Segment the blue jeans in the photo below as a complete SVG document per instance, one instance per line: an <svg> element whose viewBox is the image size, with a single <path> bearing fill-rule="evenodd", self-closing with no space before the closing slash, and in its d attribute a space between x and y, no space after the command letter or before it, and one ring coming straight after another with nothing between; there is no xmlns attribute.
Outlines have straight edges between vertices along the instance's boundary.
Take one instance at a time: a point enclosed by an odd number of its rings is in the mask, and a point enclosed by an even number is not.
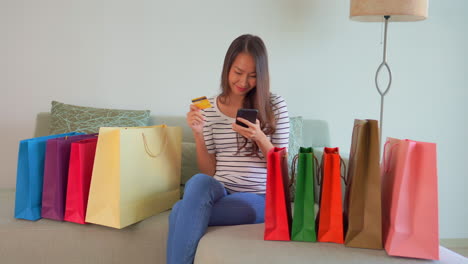
<svg viewBox="0 0 468 264"><path fill-rule="evenodd" d="M249 193L238 193L228 194L223 185L212 177L204 174L196 174L186 183L183 199L178 202L173 206L169 219L169 232L167 244L167 264L178 264L193 263L198 243L201 238L205 233L208 226L225 225L233 225L262 223L264 220L264 214L265 200L264 195Z"/></svg>

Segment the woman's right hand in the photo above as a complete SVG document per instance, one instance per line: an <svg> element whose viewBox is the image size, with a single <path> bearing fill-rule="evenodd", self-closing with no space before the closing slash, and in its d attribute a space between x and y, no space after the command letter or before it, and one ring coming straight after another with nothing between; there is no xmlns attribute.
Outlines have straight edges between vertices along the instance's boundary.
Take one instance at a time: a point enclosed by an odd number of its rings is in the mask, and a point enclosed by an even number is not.
<svg viewBox="0 0 468 264"><path fill-rule="evenodd" d="M198 107L193 104L190 105L190 110L187 114L186 118L188 126L191 128L195 135L196 134L202 134L203 132L203 128L205 121L200 109Z"/></svg>

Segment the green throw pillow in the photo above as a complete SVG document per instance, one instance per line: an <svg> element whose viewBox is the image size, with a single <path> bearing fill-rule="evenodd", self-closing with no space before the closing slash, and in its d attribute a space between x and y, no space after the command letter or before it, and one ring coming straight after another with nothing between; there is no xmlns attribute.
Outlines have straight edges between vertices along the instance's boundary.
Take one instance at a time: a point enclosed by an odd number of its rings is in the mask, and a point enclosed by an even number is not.
<svg viewBox="0 0 468 264"><path fill-rule="evenodd" d="M99 132L99 127L124 127L147 126L149 122L150 114L150 110L127 110L109 109L78 106L61 103L56 101L52 101L50 134L56 134L72 132L95 133Z"/></svg>
<svg viewBox="0 0 468 264"><path fill-rule="evenodd" d="M181 179L181 184L185 184L192 176L199 173L197 162L196 144L193 142L182 142L182 158Z"/></svg>
<svg viewBox="0 0 468 264"><path fill-rule="evenodd" d="M181 179L181 198L183 197L183 193L185 184L192 176L199 173L197 162L196 145L194 142L182 142L182 156Z"/></svg>

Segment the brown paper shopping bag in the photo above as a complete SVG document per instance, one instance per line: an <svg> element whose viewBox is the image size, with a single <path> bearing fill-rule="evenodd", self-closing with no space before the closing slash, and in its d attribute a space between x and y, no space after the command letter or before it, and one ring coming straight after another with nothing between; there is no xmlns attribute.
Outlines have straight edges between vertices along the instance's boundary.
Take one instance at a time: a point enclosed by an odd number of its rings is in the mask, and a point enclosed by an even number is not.
<svg viewBox="0 0 468 264"><path fill-rule="evenodd" d="M375 120L355 120L354 125L349 161L349 167L347 181L348 185L346 191L344 209L346 231L345 240L345 246L354 247L374 249L382 249L381 206L381 187L380 170L379 135L378 122Z"/></svg>

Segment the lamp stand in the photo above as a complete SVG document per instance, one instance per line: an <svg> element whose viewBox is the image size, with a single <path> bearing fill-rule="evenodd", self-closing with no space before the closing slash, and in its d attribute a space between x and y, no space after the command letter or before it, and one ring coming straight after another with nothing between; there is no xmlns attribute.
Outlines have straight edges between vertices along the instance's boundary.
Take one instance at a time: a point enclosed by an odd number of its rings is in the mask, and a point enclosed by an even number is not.
<svg viewBox="0 0 468 264"><path fill-rule="evenodd" d="M384 38L383 55L383 59L376 72L375 76L375 80L376 88L381 97L380 112L380 118L379 125L380 123L379 139L381 145L382 143L382 132L383 118L384 102L384 98L386 94L387 94L390 88L392 80L392 74L390 69L386 61L386 53L387 35L388 21L390 17L391 16L384 16L385 20ZM387 70L389 75L389 81L385 90L381 91L383 90L379 87L378 80L378 76L384 66Z"/></svg>

